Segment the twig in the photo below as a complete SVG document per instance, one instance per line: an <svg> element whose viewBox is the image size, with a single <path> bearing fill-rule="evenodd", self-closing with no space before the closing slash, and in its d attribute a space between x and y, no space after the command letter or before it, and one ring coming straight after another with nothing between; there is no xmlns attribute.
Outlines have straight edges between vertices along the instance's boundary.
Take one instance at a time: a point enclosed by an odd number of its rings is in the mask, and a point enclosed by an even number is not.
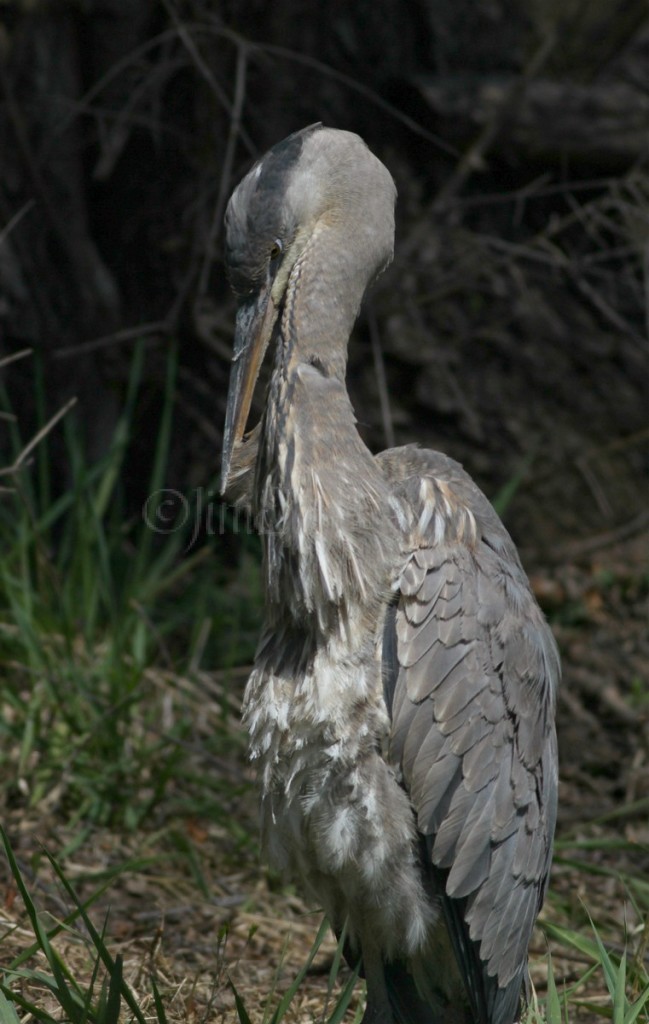
<svg viewBox="0 0 649 1024"><path fill-rule="evenodd" d="M604 519L610 520L614 518L614 513L605 491L596 475L595 471L588 461L586 456L575 459L575 465L578 471L582 476L590 490Z"/></svg>
<svg viewBox="0 0 649 1024"><path fill-rule="evenodd" d="M34 449L77 402L76 396L70 399L37 433L25 447L17 457L12 466L0 471L2 474L11 474L20 468Z"/></svg>
<svg viewBox="0 0 649 1024"><path fill-rule="evenodd" d="M475 170L483 166L486 156L502 127L505 120L511 113L530 79L539 72L547 60L555 44L554 36L550 35L543 42L521 75L511 86L501 104L494 112L491 118L483 127L474 141L461 156L454 171L439 190L427 209L419 219L417 225L400 249L399 260L407 258L417 246L423 233L429 230L430 220L455 199Z"/></svg>
<svg viewBox="0 0 649 1024"><path fill-rule="evenodd" d="M611 441L606 444L590 450L580 457L584 460L588 460L599 457L603 454L626 449L633 446L639 442L649 440L649 427L647 427L628 435Z"/></svg>
<svg viewBox="0 0 649 1024"><path fill-rule="evenodd" d="M414 134L426 140L448 155L458 157L458 149L434 133L429 131L412 118L385 100L374 90L355 79L310 56L280 46L269 44L255 44L254 48L312 68L333 80L338 82L365 98L373 105L404 125Z"/></svg>
<svg viewBox="0 0 649 1024"><path fill-rule="evenodd" d="M647 338L649 336L649 245L644 246L643 267L643 273L645 293L645 326Z"/></svg>
<svg viewBox="0 0 649 1024"><path fill-rule="evenodd" d="M610 306L597 290L590 285L573 267L569 258L560 247L552 242L547 235L542 234L531 240L528 244L514 243L494 236L484 235L480 236L489 246L504 253L525 258L532 262L540 263L552 268L560 268L571 281L576 289L587 299L600 315L617 329L640 343L645 341L634 328L632 324Z"/></svg>
<svg viewBox="0 0 649 1024"><path fill-rule="evenodd" d="M163 0L163 5L173 22L178 36L190 55L196 67L210 87L218 101L232 116L232 112L228 98L221 86L202 57L186 25L179 17L170 0Z"/></svg>
<svg viewBox="0 0 649 1024"><path fill-rule="evenodd" d="M200 667L208 640L212 629L213 620L209 617L205 617L199 629L198 637L193 650L187 673L190 677L194 675L199 671Z"/></svg>
<svg viewBox="0 0 649 1024"><path fill-rule="evenodd" d="M512 85L499 108L495 112L463 155L453 173L440 189L433 203L432 212L439 210L464 187L465 183L474 171L484 166L485 157L494 142L506 119L512 112L519 100L527 84L542 68L555 46L554 34L549 34L533 56L520 77Z"/></svg>
<svg viewBox="0 0 649 1024"><path fill-rule="evenodd" d="M478 195L459 196L449 199L449 206L460 206L464 209L485 206L525 202L531 199L539 199L576 192L596 191L601 192L617 183L617 179L608 176L591 179L563 181L545 185L550 175L546 173L510 192L485 192Z"/></svg>
<svg viewBox="0 0 649 1024"><path fill-rule="evenodd" d="M91 341L61 348L53 354L53 359L58 359L71 357L78 358L97 350L137 338L153 334L162 334L169 330L169 325L165 319L121 329Z"/></svg>
<svg viewBox="0 0 649 1024"><path fill-rule="evenodd" d="M14 214L4 228L0 232L0 246L3 246L5 240L8 236L20 222L24 217L35 205L35 200L30 199Z"/></svg>
<svg viewBox="0 0 649 1024"><path fill-rule="evenodd" d="M109 68L102 77L95 82L74 106L74 111L66 115L51 132L50 137L52 145L56 137L64 133L80 112L92 112L90 104L111 82L131 66L145 57L153 50L165 43L177 39L179 35L179 23L172 8L166 7L174 22L174 27L166 29L136 47ZM241 139L251 155L255 153L255 147L247 133L242 128ZM237 34L230 30L223 28L218 32L221 37L235 43L239 41ZM227 113L232 115L228 97L222 92L219 98L224 105ZM47 143L42 149L42 162L46 161L50 151ZM186 27L182 25L185 35L182 41L186 42ZM210 74L209 70L203 62L203 68Z"/></svg>
<svg viewBox="0 0 649 1024"><path fill-rule="evenodd" d="M606 681L605 674L593 674L589 667L584 667L573 665L570 672L570 682L574 693L575 686L587 697L589 701L596 700L604 707L610 716L627 726L638 726L640 717L638 713L628 706L621 694L614 687L611 683Z"/></svg>
<svg viewBox="0 0 649 1024"><path fill-rule="evenodd" d="M100 154L94 166L92 174L94 180L103 181L109 178L119 157L126 145L133 126L144 122L156 138L160 136L162 128L159 118L140 118L134 112L149 90L155 95L154 89L158 88L158 94L174 73L183 68L186 62L185 57L181 54L174 60L159 61L140 81L134 81L124 104L118 111L108 112L108 117L112 119L112 123L106 132L100 132ZM98 121L103 116L106 121L106 114L102 115L101 110L96 105L87 112L94 114Z"/></svg>
<svg viewBox="0 0 649 1024"><path fill-rule="evenodd" d="M583 276L576 273L573 268L565 258L564 268L576 287L607 322L616 329L641 342L645 340L639 335L630 322L610 306L598 291L589 284Z"/></svg>
<svg viewBox="0 0 649 1024"><path fill-rule="evenodd" d="M245 99L248 50L247 45L240 43L237 54L234 94L230 125L217 198L208 236L198 284L198 296L199 300L207 290L209 275L213 259L214 244L220 228L231 181L236 145L241 129L241 120Z"/></svg>
<svg viewBox="0 0 649 1024"><path fill-rule="evenodd" d="M611 547L640 533L649 526L649 511L643 510L630 521L610 530L582 540L573 541L548 550L524 550L522 554L523 560L531 563L542 559L545 563L556 564L566 561L572 561L591 554L601 549Z"/></svg>
<svg viewBox="0 0 649 1024"><path fill-rule="evenodd" d="M11 80L6 68L0 59L0 79L9 121L11 125L19 153L41 208L60 247L75 281L81 281L84 277L84 264L65 222L51 198L41 167L34 153L21 110L14 97Z"/></svg>
<svg viewBox="0 0 649 1024"><path fill-rule="evenodd" d="M21 359L31 355L33 352L33 348L27 348L14 353L0 359L0 368L2 368Z"/></svg>

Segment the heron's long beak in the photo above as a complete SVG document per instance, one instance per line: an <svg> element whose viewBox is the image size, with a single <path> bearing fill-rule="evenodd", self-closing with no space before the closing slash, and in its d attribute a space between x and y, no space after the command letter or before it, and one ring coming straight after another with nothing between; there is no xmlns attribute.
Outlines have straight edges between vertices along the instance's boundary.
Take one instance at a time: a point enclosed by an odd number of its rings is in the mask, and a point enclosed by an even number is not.
<svg viewBox="0 0 649 1024"><path fill-rule="evenodd" d="M254 389L277 315L277 309L271 295L272 280L270 278L259 292L241 302L236 316L234 346L227 401L223 443L221 478L221 495L225 491L228 482L232 455L235 444L242 438L250 410Z"/></svg>

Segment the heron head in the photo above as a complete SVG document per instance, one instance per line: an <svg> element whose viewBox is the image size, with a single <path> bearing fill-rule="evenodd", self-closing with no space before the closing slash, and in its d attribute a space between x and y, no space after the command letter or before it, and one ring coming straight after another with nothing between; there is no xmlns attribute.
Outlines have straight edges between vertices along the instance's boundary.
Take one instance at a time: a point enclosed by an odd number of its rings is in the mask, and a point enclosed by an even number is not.
<svg viewBox="0 0 649 1024"><path fill-rule="evenodd" d="M224 433L221 488L226 489L233 447L243 436L261 363L288 295L298 293L300 267L331 274L332 260L338 268L335 300L339 308L349 307L350 328L367 285L389 263L393 253L395 185L388 171L357 135L315 124L287 137L259 160L236 188L227 206L225 259L228 278L239 300Z"/></svg>

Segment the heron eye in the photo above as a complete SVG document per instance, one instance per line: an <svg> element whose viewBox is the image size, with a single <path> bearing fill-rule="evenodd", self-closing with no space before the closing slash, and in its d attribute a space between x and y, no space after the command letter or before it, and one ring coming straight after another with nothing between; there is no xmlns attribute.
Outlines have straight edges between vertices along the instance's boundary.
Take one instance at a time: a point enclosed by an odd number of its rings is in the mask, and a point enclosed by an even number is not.
<svg viewBox="0 0 649 1024"><path fill-rule="evenodd" d="M270 260L272 261L277 260L281 256L283 249L282 244L280 240L275 240L272 245L270 251Z"/></svg>

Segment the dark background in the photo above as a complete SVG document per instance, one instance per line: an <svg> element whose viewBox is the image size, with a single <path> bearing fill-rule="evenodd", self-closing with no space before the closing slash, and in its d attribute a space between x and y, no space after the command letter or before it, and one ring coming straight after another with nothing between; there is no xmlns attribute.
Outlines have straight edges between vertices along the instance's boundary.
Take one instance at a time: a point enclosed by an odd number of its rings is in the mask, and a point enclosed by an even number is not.
<svg viewBox="0 0 649 1024"><path fill-rule="evenodd" d="M180 363L168 484L183 490L216 479L233 322L233 306L221 267L222 215L229 193L255 157L289 132L317 120L360 133L390 169L399 188L396 261L376 287L355 332L348 381L363 434L374 449L414 439L457 456L493 498L505 486L517 491L505 514L515 538L534 561L562 559L575 543L596 543L601 535L634 533L646 522L646 422L647 64L649 45L644 1L399 0L317 3L276 1L41 0L0 6L0 223L0 358L29 347L35 354L2 370L25 439L39 427L34 380L41 368L48 416L77 395L76 428L91 461L107 451L122 404L135 345L145 344L145 386L140 392L124 484L127 502L135 510L144 499L169 348L178 346ZM53 432L52 451L62 488L66 479L66 452ZM388 381L389 409L382 405L379 359Z"/></svg>

